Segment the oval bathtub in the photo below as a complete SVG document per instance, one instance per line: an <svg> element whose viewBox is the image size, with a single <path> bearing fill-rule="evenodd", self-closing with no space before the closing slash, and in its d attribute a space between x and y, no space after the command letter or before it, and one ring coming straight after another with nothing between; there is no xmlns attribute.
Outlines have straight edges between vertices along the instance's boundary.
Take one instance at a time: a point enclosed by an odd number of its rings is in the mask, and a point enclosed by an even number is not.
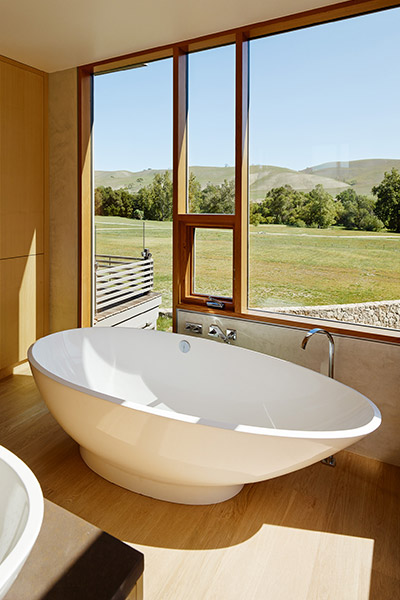
<svg viewBox="0 0 400 600"><path fill-rule="evenodd" d="M27 352L36 383L50 411L61 426L79 444L82 458L91 469L110 481L133 491L156 498L185 504L207 504L223 501L237 494L245 483L269 479L310 465L352 444L377 428L381 422L380 412L372 402L356 391L323 375L291 363L252 351L208 340L161 332L128 328L88 328L59 332L38 340Z"/></svg>

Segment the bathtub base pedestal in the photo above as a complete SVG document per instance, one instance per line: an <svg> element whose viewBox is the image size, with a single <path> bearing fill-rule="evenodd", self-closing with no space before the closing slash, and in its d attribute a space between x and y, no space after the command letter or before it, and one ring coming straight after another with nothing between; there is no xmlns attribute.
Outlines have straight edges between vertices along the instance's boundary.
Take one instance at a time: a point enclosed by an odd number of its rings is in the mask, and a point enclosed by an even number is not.
<svg viewBox="0 0 400 600"><path fill-rule="evenodd" d="M89 468L105 479L122 487L134 492L157 499L181 504L200 505L212 504L222 502L231 498L240 492L244 485L218 486L184 485L161 482L145 478L123 470L111 464L84 448L80 446L80 453L82 458Z"/></svg>

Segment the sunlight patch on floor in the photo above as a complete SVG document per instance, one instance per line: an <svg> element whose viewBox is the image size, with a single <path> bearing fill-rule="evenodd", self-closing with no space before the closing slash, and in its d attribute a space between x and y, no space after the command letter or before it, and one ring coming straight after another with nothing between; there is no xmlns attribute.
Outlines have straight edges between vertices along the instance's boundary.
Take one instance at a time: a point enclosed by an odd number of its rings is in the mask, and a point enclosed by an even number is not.
<svg viewBox="0 0 400 600"><path fill-rule="evenodd" d="M189 596L192 600L232 598L245 598L249 600L306 600L315 599L368 600L369 594L374 544L372 539L269 525L265 524L254 536L238 545L229 547L209 550L180 550L134 545L145 554L145 587L146 599L155 600L163 590L163 600L186 600Z"/></svg>

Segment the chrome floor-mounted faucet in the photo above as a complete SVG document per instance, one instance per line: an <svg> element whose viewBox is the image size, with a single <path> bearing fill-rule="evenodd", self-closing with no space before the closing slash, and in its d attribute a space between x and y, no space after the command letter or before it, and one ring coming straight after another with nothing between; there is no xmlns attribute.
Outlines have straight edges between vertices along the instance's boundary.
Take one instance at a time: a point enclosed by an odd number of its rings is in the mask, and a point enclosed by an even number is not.
<svg viewBox="0 0 400 600"><path fill-rule="evenodd" d="M333 337L330 332L320 328L314 328L309 331L306 335L302 341L301 345L302 349L306 348L308 341L315 333L321 333L325 334L328 338L329 344L329 359L328 376L334 379L334 341Z"/></svg>
<svg viewBox="0 0 400 600"><path fill-rule="evenodd" d="M315 333L321 333L325 334L328 338L329 344L329 361L328 374L330 378L334 378L334 341L333 337L331 333L321 328L314 328L309 331L303 339L301 345L302 349L306 348L308 341ZM334 467L336 466L336 458L332 455L320 461L324 464Z"/></svg>

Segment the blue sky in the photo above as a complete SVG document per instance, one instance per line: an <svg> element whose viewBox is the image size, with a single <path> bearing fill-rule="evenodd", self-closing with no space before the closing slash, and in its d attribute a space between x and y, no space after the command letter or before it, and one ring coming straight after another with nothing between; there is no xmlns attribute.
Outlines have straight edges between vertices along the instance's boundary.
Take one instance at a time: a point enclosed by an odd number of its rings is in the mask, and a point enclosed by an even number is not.
<svg viewBox="0 0 400 600"><path fill-rule="evenodd" d="M400 8L392 10L252 41L250 51L250 162L299 169L326 162L355 160L366 158L399 158L400 122ZM149 63L146 67L95 77L95 169L136 171L148 168L172 168L172 59ZM232 166L234 161L234 48L229 46L191 55L189 61L189 165Z"/></svg>

